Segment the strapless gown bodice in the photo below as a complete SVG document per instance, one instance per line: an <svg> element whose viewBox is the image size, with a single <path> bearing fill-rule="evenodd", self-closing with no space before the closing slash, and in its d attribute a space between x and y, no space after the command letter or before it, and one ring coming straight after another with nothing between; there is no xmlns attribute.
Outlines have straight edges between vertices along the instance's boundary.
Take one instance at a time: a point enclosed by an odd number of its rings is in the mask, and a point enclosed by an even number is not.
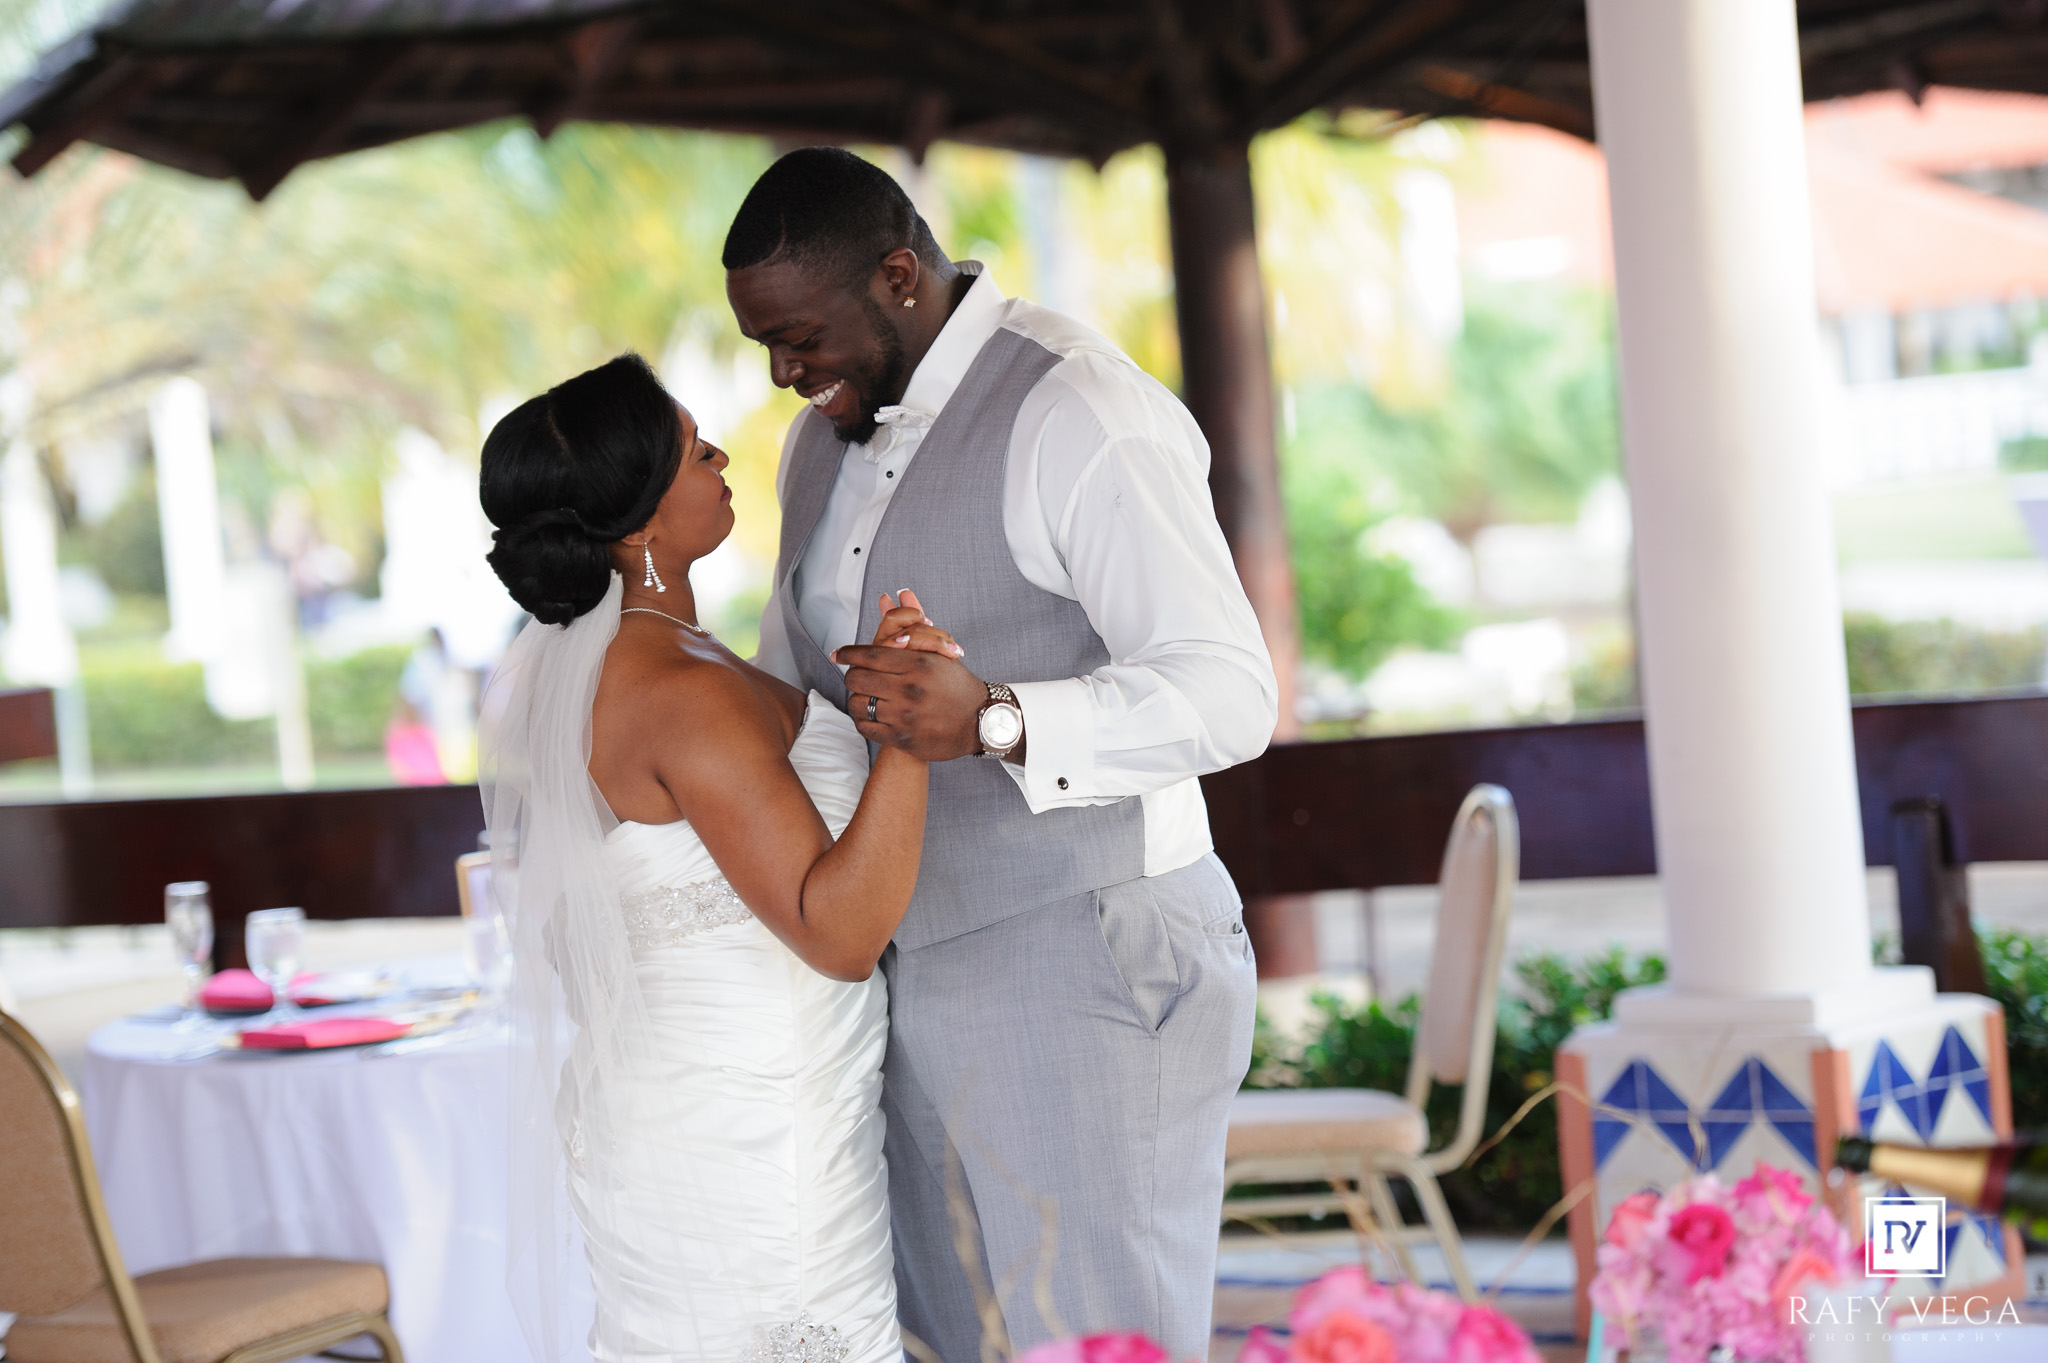
<svg viewBox="0 0 2048 1363"><path fill-rule="evenodd" d="M571 1190L583 1226L598 1308L591 1346L598 1363L747 1363L755 1358L823 1363L894 1363L903 1356L896 1321L880 1094L887 1025L886 989L880 972L860 984L831 980L808 967L745 909L688 823L620 824L606 840L652 1035L649 1058L607 1099L604 1120L616 1143L618 1175L601 1188L572 1169ZM836 838L858 804L868 765L866 744L846 716L813 692L789 760ZM564 1140L576 1150L579 1122L599 1115L563 1112Z"/></svg>

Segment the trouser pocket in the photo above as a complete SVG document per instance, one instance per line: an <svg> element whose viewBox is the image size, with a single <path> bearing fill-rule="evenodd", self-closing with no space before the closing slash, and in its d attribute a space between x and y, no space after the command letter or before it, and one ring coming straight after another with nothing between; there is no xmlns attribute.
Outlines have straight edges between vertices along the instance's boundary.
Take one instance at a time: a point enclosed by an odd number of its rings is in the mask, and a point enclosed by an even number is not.
<svg viewBox="0 0 2048 1363"><path fill-rule="evenodd" d="M1179 967L1166 918L1148 880L1137 879L1097 891L1097 924L1110 964L1123 986L1138 1021L1149 1031L1158 1030L1181 986Z"/></svg>

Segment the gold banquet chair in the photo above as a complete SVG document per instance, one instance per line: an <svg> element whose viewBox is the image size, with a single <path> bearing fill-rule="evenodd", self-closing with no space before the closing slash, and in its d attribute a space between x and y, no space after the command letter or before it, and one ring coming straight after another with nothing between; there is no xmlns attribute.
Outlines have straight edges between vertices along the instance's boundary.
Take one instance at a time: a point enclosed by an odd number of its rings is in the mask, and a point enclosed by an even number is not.
<svg viewBox="0 0 2048 1363"><path fill-rule="evenodd" d="M1456 815L1444 856L1431 963L1404 1094L1345 1088L1240 1091L1232 1105L1227 1140L1223 1220L1257 1224L1273 1217L1346 1211L1358 1221L1362 1248L1383 1244L1410 1281L1422 1281L1408 1247L1432 1243L1440 1250L1457 1291L1469 1303L1478 1295L1436 1176L1462 1165L1481 1140L1490 1084L1499 973L1519 864L1518 822L1512 797L1499 786L1481 784L1469 792ZM1435 1083L1464 1084L1457 1128L1445 1146L1431 1152L1424 1110ZM1390 1179L1408 1182L1425 1219L1419 1227L1406 1224L1395 1201ZM1237 1187L1324 1184L1309 1192L1231 1194Z"/></svg>
<svg viewBox="0 0 2048 1363"><path fill-rule="evenodd" d="M375 1338L386 1363L403 1363L402 1351L385 1315L388 1304L387 1276L379 1265L308 1258L225 1259L129 1277L101 1198L76 1092L35 1038L15 1018L0 1012L0 1310L18 1316L1 1342L9 1363L282 1363L364 1334Z"/></svg>

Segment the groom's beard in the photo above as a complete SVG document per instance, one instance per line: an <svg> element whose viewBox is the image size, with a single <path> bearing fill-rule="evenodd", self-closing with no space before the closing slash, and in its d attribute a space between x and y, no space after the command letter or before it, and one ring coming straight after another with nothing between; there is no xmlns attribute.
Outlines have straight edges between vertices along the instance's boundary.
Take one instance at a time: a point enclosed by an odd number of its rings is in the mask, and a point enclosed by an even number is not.
<svg viewBox="0 0 2048 1363"><path fill-rule="evenodd" d="M905 357L902 345L880 304L865 295L862 299L863 310L869 321L877 350L871 363L864 371L852 377L862 403L858 423L837 433L843 438L855 444L867 444L879 430L876 414L882 406L900 399L907 381Z"/></svg>

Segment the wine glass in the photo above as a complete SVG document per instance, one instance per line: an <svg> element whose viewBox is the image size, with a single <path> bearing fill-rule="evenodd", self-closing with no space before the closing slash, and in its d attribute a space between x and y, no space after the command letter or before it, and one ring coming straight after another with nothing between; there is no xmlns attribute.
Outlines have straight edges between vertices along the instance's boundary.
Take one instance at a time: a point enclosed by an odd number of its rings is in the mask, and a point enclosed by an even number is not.
<svg viewBox="0 0 2048 1363"><path fill-rule="evenodd" d="M300 968L303 952L305 917L302 908L284 907L251 912L246 919L245 950L251 968L273 991L273 1007L267 1021L274 1023L294 1018L300 1011L290 1002L289 989Z"/></svg>
<svg viewBox="0 0 2048 1363"><path fill-rule="evenodd" d="M180 1030L193 1030L203 1022L204 1014L199 1005L199 992L208 973L214 939L209 883L202 881L169 883L165 888L165 921L184 982L183 1002L184 1010L177 1025Z"/></svg>
<svg viewBox="0 0 2048 1363"><path fill-rule="evenodd" d="M468 974L479 995L479 1013L488 1017L495 1016L502 1006L511 983L513 960L503 917L489 906L481 906L464 921L464 953Z"/></svg>

